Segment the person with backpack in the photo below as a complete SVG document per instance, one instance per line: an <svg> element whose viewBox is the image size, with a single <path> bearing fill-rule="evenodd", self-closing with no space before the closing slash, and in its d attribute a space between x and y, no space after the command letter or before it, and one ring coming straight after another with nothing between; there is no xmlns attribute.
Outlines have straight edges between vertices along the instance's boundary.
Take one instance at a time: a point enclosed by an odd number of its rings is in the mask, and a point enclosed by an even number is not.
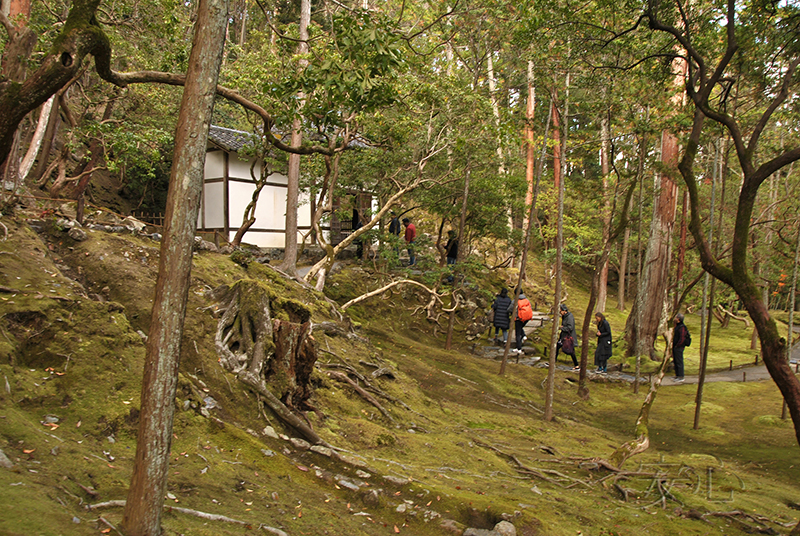
<svg viewBox="0 0 800 536"><path fill-rule="evenodd" d="M674 382L684 382L684 348L691 345L691 336L687 328L683 322L684 316L681 312L674 317L675 326L673 332L672 358L675 370Z"/></svg>
<svg viewBox="0 0 800 536"><path fill-rule="evenodd" d="M597 347L595 353L595 363L598 367L597 372L604 375L607 371L607 362L612 354L612 336L609 322L605 318L601 312L596 312L595 317L598 328L596 333L597 337Z"/></svg>
<svg viewBox="0 0 800 536"><path fill-rule="evenodd" d="M567 304L563 303L559 307L559 313L561 316L561 323L559 339L557 344L556 359L559 350L571 357L573 364L573 370L577 371L580 368L576 357L575 349L577 338L574 316L569 310Z"/></svg>
<svg viewBox="0 0 800 536"><path fill-rule="evenodd" d="M492 305L493 317L492 323L495 328L494 341L499 343L498 334L502 330L502 343L505 344L508 338L508 331L510 327L510 318L509 309L512 303L512 299L508 296L508 292L507 288L502 288L500 292L496 297Z"/></svg>
<svg viewBox="0 0 800 536"><path fill-rule="evenodd" d="M518 296L517 301L517 308L515 320L515 325L516 349L513 351L517 354L522 354L522 345L525 338L524 327L528 321L532 319L533 315L532 307L529 301L525 296L521 289L517 288L515 292ZM507 310L510 315L513 311L513 301Z"/></svg>

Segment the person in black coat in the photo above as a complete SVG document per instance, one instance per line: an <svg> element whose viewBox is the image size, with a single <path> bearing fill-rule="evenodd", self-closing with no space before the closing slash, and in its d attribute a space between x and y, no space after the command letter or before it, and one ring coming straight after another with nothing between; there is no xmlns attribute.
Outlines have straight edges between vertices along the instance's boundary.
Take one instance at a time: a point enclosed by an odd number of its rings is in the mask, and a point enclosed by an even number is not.
<svg viewBox="0 0 800 536"><path fill-rule="evenodd" d="M675 376L673 381L680 382L684 381L684 348L689 345L691 341L690 335L687 328L684 323L684 314L678 313L674 319L675 325L673 333L673 341L672 352L673 362L675 369Z"/></svg>
<svg viewBox="0 0 800 536"><path fill-rule="evenodd" d="M577 335L575 327L575 322L573 314L569 311L567 305L563 303L559 305L559 312L561 316L561 323L559 339L557 346L556 358L557 358L559 350L572 358L573 366L574 366L573 370L579 370L579 365L576 357L575 348L577 345ZM572 345L571 352L569 352L563 347L564 341L568 337L572 337Z"/></svg>
<svg viewBox="0 0 800 536"><path fill-rule="evenodd" d="M498 334L502 330L502 342L506 343L508 336L508 331L510 327L510 317L508 313L508 309L511 305L512 301L508 294L507 288L502 288L500 293L496 297L492 305L493 315L493 323L495 330L494 341L499 343Z"/></svg>
<svg viewBox="0 0 800 536"><path fill-rule="evenodd" d="M596 311L595 316L598 328L597 333L597 347L595 353L595 363L598 367L597 372L603 374L607 372L607 362L612 354L612 338L610 326L602 313Z"/></svg>

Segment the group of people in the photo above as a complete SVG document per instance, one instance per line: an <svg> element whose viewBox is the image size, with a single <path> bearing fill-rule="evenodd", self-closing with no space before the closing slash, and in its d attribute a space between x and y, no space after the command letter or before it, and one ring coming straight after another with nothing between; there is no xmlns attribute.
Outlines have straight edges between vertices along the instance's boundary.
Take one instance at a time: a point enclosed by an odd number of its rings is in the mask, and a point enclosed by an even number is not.
<svg viewBox="0 0 800 536"><path fill-rule="evenodd" d="M580 366L576 357L577 337L574 317L565 303L560 303L559 308L561 322L556 352L556 358L559 351L571 357L574 371L580 370ZM612 335L610 325L604 314L599 311L595 313L597 344L594 356L594 362L597 374L606 374L609 359L613 354ZM492 304L492 321L494 328L494 342L500 343L498 336L502 331L502 344L507 342L511 316L514 310L514 304L506 288L502 288ZM685 348L691 344L691 336L683 321L685 316L679 312L674 319L672 355L675 372L674 382L684 382L684 364L683 355ZM522 353L522 345L525 340L524 327L532 317L532 309L530 303L521 290L517 289L518 298L515 319L515 344L514 353Z"/></svg>
<svg viewBox="0 0 800 536"><path fill-rule="evenodd" d="M415 244L417 235L415 226L408 217L402 218L402 225L405 230L403 237L406 244L409 260L409 267L416 264ZM448 231L448 240L445 246L446 262L448 266L457 263L459 244L455 229ZM401 220L394 211L390 211L391 218L389 226L389 232L394 235L399 237L401 233Z"/></svg>
<svg viewBox="0 0 800 536"><path fill-rule="evenodd" d="M574 317L566 304L559 304L559 313L561 317L561 323L559 337L557 344L556 357L560 351L571 357L574 371L580 370L580 366L576 357L577 337ZM596 372L600 374L607 373L608 360L612 355L612 338L610 325L602 312L595 312L597 344L594 357L594 363L597 368Z"/></svg>
<svg viewBox="0 0 800 536"><path fill-rule="evenodd" d="M498 336L502 331L502 343L505 344L508 340L508 332L510 328L510 322L512 315L514 316L515 338L515 348L512 349L512 353L522 354L522 346L526 338L524 331L524 326L533 318L533 311L530 302L520 288L516 290L517 299L516 308L513 300L508 294L507 288L502 288L500 293L496 297L492 305L493 317L493 324L495 328L495 333L494 338L495 342L500 342Z"/></svg>

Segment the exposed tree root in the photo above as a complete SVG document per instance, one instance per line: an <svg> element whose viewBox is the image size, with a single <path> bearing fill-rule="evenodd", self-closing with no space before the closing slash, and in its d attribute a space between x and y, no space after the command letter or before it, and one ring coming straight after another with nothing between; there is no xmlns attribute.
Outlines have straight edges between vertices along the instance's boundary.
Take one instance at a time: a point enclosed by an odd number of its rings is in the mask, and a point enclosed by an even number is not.
<svg viewBox="0 0 800 536"><path fill-rule="evenodd" d="M164 503L163 507L165 510L184 514L212 521L224 522L246 526L252 526L251 523L221 515L213 514L186 508L172 506ZM89 511L93 510L112 507L123 507L127 504L125 500L112 500L85 506ZM286 536L285 532L275 528L260 525L259 528L273 533L273 534ZM102 520L112 528L114 528L104 520Z"/></svg>
<svg viewBox="0 0 800 536"><path fill-rule="evenodd" d="M235 374L240 381L262 396L266 405L287 425L298 432L303 438L315 444L331 447L315 433L307 423L293 412L292 408L304 406L311 395L310 377L317 359L315 341L310 335L309 312L297 308L286 311L298 321L292 322L272 319L270 297L266 289L254 280L241 280L234 285L221 287L212 291L212 296L219 301L222 314L218 322L215 338L215 345L222 367ZM282 391L276 395L270 390L269 385L276 385Z"/></svg>
<svg viewBox="0 0 800 536"><path fill-rule="evenodd" d="M348 384L365 400L374 406L389 420L393 423L395 422L393 417L388 412L374 397L347 376L347 375L340 372L332 371L327 371L328 376L334 379Z"/></svg>

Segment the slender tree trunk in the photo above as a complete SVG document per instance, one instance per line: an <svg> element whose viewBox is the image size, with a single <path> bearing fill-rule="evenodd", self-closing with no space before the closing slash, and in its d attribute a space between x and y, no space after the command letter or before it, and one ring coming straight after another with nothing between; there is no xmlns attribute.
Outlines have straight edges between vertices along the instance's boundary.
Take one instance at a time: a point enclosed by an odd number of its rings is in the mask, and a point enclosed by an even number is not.
<svg viewBox="0 0 800 536"><path fill-rule="evenodd" d="M638 208L637 212L638 216L637 241L637 290L632 315L635 311L643 309L642 298L644 294L643 289L643 258L642 254L643 216L644 212L643 203L644 169L644 162L647 151L646 148L646 136L643 132L639 139L638 185L639 191L637 204ZM635 344L633 349L635 356L635 370L634 393L638 394L641 374L641 361L642 349L641 322L636 322L634 328ZM649 108L645 114L646 119L649 119Z"/></svg>
<svg viewBox="0 0 800 536"><path fill-rule="evenodd" d="M298 211L300 164L300 155L292 153L289 157L287 179L287 198L286 207L284 260L279 268L290 274L296 274L298 247ZM308 27L310 22L311 6L311 0L301 0L301 13L299 27L299 41L297 53L302 56L299 63L299 70L304 71L308 64L308 60L303 57L308 51ZM293 122L291 140L291 146L296 148L302 146L302 122L301 117L296 117ZM305 95L300 91L298 98L300 109L304 105Z"/></svg>
<svg viewBox="0 0 800 536"><path fill-rule="evenodd" d="M535 174L536 182L533 192L533 197L529 207L527 225L525 233L525 239L520 268L511 317L514 320L516 316L517 300L518 296L516 290L520 288L524 277L528 251L532 232L534 216L537 202L540 182L545 159L550 128L550 122L552 115L548 113L548 117L546 122L542 145L541 154L536 166ZM512 338L508 337L505 347L499 374L503 376L507 363L508 355ZM554 107L554 101L551 99L550 107Z"/></svg>
<svg viewBox="0 0 800 536"><path fill-rule="evenodd" d="M534 192L535 152L535 142L533 124L535 108L535 90L533 68L533 62L528 60L528 75L527 79L528 95L526 106L526 124L525 128L526 150L526 181L527 185L526 200L526 206L531 206ZM527 221L523 222L527 225Z"/></svg>
<svg viewBox="0 0 800 536"><path fill-rule="evenodd" d="M569 98L570 76L567 72L563 119L563 138L561 142L561 146L559 166L562 179L557 183L558 193L558 206L556 248L556 277L553 303L551 313L552 321L551 339L544 413L544 421L550 421L555 417L553 412L556 359L556 349L558 326L557 321L562 289L563 251L563 226L566 167L566 148L569 120ZM558 130L554 127L554 134Z"/></svg>
<svg viewBox="0 0 800 536"><path fill-rule="evenodd" d="M681 214L680 237L677 258L676 279L673 306L673 311L678 313L678 302L683 286L682 280L684 271L686 248L687 237L688 193L684 192L681 205Z"/></svg>
<svg viewBox="0 0 800 536"><path fill-rule="evenodd" d="M602 211L602 236L604 244L608 242L611 224L610 206L611 202L609 195L609 179L610 167L609 162L611 149L610 137L610 121L607 110L601 119L601 153L600 157L604 199ZM596 311L605 312L607 299L608 287L608 274L609 266L607 258L600 269Z"/></svg>
<svg viewBox="0 0 800 536"><path fill-rule="evenodd" d="M465 228L469 193L470 177L471 174L468 166L465 173L465 181L463 195L462 206L459 225L458 242L458 247L456 251L456 257L460 259ZM454 326L456 313L455 285L452 293L453 299L451 303L452 310L449 314L448 330L445 348L449 350L451 346Z"/></svg>
<svg viewBox="0 0 800 536"><path fill-rule="evenodd" d="M798 273L798 267L800 264L800 219L795 223L798 227L796 243L795 258L792 274L792 280L790 292L790 302L788 322L787 347L787 361L791 360L794 338L794 325L795 298L797 289ZM787 420L787 405L784 398L781 419Z"/></svg>
<svg viewBox="0 0 800 536"><path fill-rule="evenodd" d="M699 429L702 402L711 332L711 312L714 302L714 292L716 279L711 282L709 294L709 284L710 274L706 273L704 279L703 296L701 317L700 356L698 384L696 395L696 404L693 428ZM713 243L713 230L715 214L716 194L716 187L722 154L719 146L717 145L712 174L712 187L711 204L709 214L709 243Z"/></svg>
<svg viewBox="0 0 800 536"><path fill-rule="evenodd" d="M137 446L132 479L127 498L122 525L127 536L158 536L161 532L160 522L168 474L182 333L189 288L193 246L202 189L204 158L222 55L228 8L226 0L200 0L191 53L176 131L174 156L167 202L164 237L161 245L158 275L144 370Z"/></svg>

